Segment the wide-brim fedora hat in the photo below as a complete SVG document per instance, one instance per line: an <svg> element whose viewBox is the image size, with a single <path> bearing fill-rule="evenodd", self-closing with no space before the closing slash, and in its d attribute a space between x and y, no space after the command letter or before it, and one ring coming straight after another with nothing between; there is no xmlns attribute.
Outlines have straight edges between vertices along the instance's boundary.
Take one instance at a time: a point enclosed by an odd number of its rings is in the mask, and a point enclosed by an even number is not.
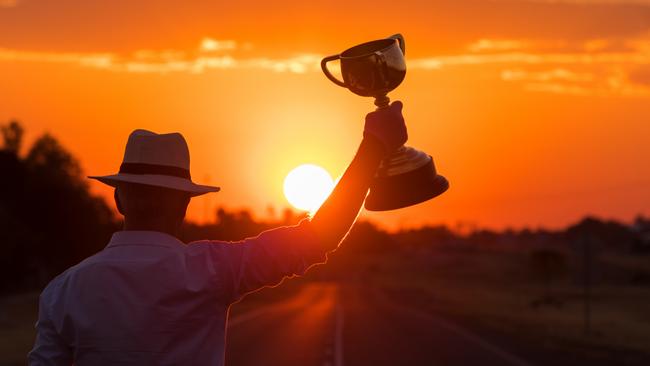
<svg viewBox="0 0 650 366"><path fill-rule="evenodd" d="M147 130L137 129L130 134L127 142L123 159L119 172L115 174L103 176L89 176L89 178L97 180L107 185L115 187L122 182L148 185L189 192L192 196L196 196L211 192L218 192L220 187L197 184L191 181L190 168L190 158L188 146L183 136L179 133L158 134Z"/></svg>

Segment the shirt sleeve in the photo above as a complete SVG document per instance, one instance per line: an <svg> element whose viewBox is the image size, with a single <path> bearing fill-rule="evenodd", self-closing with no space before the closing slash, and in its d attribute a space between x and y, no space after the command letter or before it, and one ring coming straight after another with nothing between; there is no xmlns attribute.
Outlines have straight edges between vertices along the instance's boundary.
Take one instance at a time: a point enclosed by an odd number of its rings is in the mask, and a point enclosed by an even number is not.
<svg viewBox="0 0 650 366"><path fill-rule="evenodd" d="M43 300L43 295L41 295L39 303L39 317L36 326L37 335L34 347L28 355L28 363L30 366L51 365L72 365L72 350L64 341L60 334L56 330L49 314L49 310Z"/></svg>
<svg viewBox="0 0 650 366"><path fill-rule="evenodd" d="M221 242L213 242L212 249L220 252L221 262L220 270L224 288L232 302L237 301L247 294L266 286L278 285L284 278L304 274L312 265L326 262L326 252L319 239L313 231L309 220L305 219L295 226L281 227L263 232L256 237L248 238L238 242L225 243Z"/></svg>

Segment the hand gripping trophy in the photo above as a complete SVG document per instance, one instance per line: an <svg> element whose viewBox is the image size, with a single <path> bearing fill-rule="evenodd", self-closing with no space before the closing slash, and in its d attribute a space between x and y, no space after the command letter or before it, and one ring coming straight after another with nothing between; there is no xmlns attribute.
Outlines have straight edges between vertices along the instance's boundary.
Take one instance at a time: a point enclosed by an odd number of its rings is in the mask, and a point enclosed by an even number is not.
<svg viewBox="0 0 650 366"><path fill-rule="evenodd" d="M401 33L390 37L361 44L348 49L340 54L326 57L321 61L321 67L327 78L336 84L346 88L358 95L375 98L375 105L380 109L388 107L390 100L386 94L401 84L406 74L405 53L405 43ZM417 204L438 196L448 189L450 183L442 176L437 174L432 157L425 153L410 147L403 146L382 161L365 202L366 209L373 211L393 210ZM339 80L328 71L327 63L334 60L339 60L343 81Z"/></svg>

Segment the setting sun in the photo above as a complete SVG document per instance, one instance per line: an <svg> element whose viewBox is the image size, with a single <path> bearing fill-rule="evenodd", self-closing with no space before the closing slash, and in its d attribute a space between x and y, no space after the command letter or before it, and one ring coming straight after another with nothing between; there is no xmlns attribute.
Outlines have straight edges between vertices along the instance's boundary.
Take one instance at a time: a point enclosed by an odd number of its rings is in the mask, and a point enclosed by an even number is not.
<svg viewBox="0 0 650 366"><path fill-rule="evenodd" d="M297 209L311 212L315 212L330 194L334 186L334 181L328 172L323 168L319 166L311 164L303 164L291 170L284 180L284 194L289 203Z"/></svg>

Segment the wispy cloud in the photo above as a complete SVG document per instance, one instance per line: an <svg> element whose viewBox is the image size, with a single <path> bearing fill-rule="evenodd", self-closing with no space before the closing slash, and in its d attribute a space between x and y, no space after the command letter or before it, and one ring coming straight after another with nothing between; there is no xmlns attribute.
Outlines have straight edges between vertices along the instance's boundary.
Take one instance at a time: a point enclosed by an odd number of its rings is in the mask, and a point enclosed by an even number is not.
<svg viewBox="0 0 650 366"><path fill-rule="evenodd" d="M444 67L495 64L526 64L530 65L551 64L579 64L583 65L606 64L650 64L650 54L646 54L634 52L614 53L600 53L596 54L582 53L564 53L542 54L522 52L513 52L509 53L487 54L468 54L444 56L439 56L409 60L409 68L432 69L439 69Z"/></svg>
<svg viewBox="0 0 650 366"><path fill-rule="evenodd" d="M67 53L26 51L0 48L0 61L57 63L74 64L86 67L90 67L118 72L151 73L164 73L181 72L200 73L213 69L231 69L254 68L280 72L303 73L318 70L321 55L311 54L299 54L291 57L274 59L266 57L235 57L229 52L242 50L247 51L252 48L248 43L241 46L236 42L231 40L217 40L209 38L204 38L197 49L191 52L187 52L175 50L139 50L128 56L124 56L111 53Z"/></svg>
<svg viewBox="0 0 650 366"><path fill-rule="evenodd" d="M605 96L612 95L646 97L650 96L650 85L634 80L630 73L618 67L592 72L580 72L563 69L554 69L542 71L529 71L521 69L509 69L501 71L501 80L508 82L516 82L521 84L525 90L536 92L543 92L560 94Z"/></svg>
<svg viewBox="0 0 650 366"><path fill-rule="evenodd" d="M589 40L579 45L566 45L569 50L546 53L532 51L542 48L533 43L498 40L481 40L468 46L469 53L456 55L436 56L410 60L408 65L410 69L439 70L450 68L484 66L500 69L499 78L505 82L520 84L526 91L578 95L610 95L650 97L650 34L640 38L622 41L603 39ZM559 44L552 47L557 49Z"/></svg>
<svg viewBox="0 0 650 366"><path fill-rule="evenodd" d="M245 69L259 69L277 72L304 73L317 70L321 57L320 55L307 54L302 54L294 57L280 59L260 58L252 58L238 59L228 55L218 56L206 56L190 59L175 59L156 61L132 60L118 61L112 63L106 67L100 66L98 67L120 72L163 73L179 72L202 73L208 70Z"/></svg>
<svg viewBox="0 0 650 366"><path fill-rule="evenodd" d="M557 81L580 82L589 82L594 80L594 75L590 73L579 73L561 68L554 69L543 71L528 71L521 69L506 69L501 72L501 79L508 81L520 81L524 80L527 81L546 82Z"/></svg>
<svg viewBox="0 0 650 366"><path fill-rule="evenodd" d="M525 42L520 40L502 39L482 39L470 44L467 48L469 52L501 51L508 51L524 49L528 46Z"/></svg>
<svg viewBox="0 0 650 366"><path fill-rule="evenodd" d="M207 52L228 50L233 50L237 48L237 43L233 40L217 40L210 38L205 37L201 42L200 47L199 47L201 51Z"/></svg>
<svg viewBox="0 0 650 366"><path fill-rule="evenodd" d="M28 51L16 50L0 48L0 61L14 61L33 62L56 63L61 63L78 64L82 66L87 66L105 68L114 62L114 55L107 53L102 54L84 53L66 53L48 52Z"/></svg>
<svg viewBox="0 0 650 366"><path fill-rule="evenodd" d="M650 68L650 36L626 41L624 51L608 52L610 42L606 40L591 40L570 52L534 53L536 45L526 41L483 39L469 45L467 53L408 59L408 69L427 71L443 70L449 68L491 66L490 70L497 69L496 78L505 82L521 84L522 88L529 91L586 95L618 94L623 95L650 95L650 83L645 82ZM305 53L283 58L253 57L249 51L252 47L248 44L241 45L236 41L204 38L194 51L166 50L140 50L126 56L110 53L71 53L41 52L0 49L0 61L62 63L118 72L167 74L180 72L201 73L211 70L256 69L300 74L319 71L322 55Z"/></svg>

